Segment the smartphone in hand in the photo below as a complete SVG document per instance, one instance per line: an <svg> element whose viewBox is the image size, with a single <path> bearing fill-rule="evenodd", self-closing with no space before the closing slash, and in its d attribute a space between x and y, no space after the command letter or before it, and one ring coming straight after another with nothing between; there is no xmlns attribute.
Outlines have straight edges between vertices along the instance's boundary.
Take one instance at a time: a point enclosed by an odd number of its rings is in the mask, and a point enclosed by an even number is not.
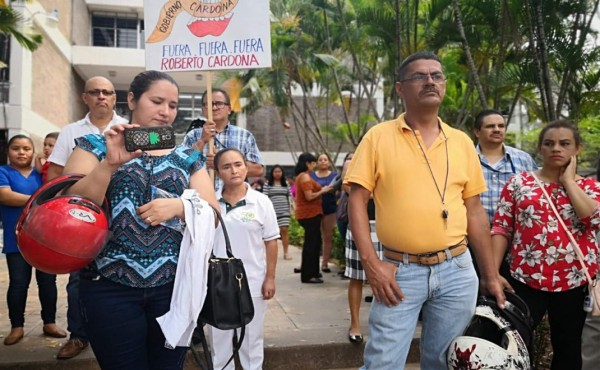
<svg viewBox="0 0 600 370"><path fill-rule="evenodd" d="M143 151L151 150L168 149L175 147L175 135L172 126L154 126L150 127L141 127L126 129L124 130L126 151L133 152L139 149Z"/></svg>

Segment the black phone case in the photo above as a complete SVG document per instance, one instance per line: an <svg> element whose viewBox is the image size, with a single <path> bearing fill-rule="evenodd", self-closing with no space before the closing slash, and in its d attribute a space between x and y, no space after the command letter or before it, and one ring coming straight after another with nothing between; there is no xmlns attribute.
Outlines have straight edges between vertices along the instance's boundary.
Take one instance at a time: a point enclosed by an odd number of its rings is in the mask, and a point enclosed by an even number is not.
<svg viewBox="0 0 600 370"><path fill-rule="evenodd" d="M124 130L125 138L125 146L127 151L133 152L139 149L144 151L151 150L167 149L175 147L175 135L172 126L154 126L152 127L143 127L127 129Z"/></svg>

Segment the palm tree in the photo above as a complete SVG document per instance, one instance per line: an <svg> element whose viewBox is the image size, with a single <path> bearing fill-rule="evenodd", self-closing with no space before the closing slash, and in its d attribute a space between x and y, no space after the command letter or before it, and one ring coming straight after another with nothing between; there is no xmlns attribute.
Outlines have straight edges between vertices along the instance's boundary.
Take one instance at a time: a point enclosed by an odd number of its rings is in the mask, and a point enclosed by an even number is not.
<svg viewBox="0 0 600 370"><path fill-rule="evenodd" d="M1 0L0 5L0 34L3 37L13 37L26 49L32 51L38 47L42 41L42 36L38 34L28 35L24 34L20 29L24 18L7 5L5 1ZM0 60L0 68L3 68L7 66L5 61Z"/></svg>

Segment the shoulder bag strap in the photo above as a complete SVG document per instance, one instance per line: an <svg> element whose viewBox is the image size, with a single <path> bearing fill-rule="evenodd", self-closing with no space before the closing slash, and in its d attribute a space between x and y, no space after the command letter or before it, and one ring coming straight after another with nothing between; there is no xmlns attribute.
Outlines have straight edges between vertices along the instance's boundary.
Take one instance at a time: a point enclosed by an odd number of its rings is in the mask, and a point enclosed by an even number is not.
<svg viewBox="0 0 600 370"><path fill-rule="evenodd" d="M530 172L536 183L539 186L555 215L565 231L576 253L577 258L581 265L590 286L594 286L594 282L590 275L586 266L585 266L583 254L578 244L564 222L556 208L550 197L546 191L543 185L534 172Z"/></svg>
<svg viewBox="0 0 600 370"><path fill-rule="evenodd" d="M229 259L230 258L234 258L231 248L231 245L227 230L225 224L221 215L219 211L213 207L211 206L212 207L216 217L221 225L225 241L226 247L226 253ZM215 258L214 253L214 246L213 248L213 252L211 252L211 258Z"/></svg>
<svg viewBox="0 0 600 370"><path fill-rule="evenodd" d="M213 206L213 210L221 225L223 232L226 245L226 251L228 258L235 258L232 252L230 240L227 231L224 221L220 213ZM242 325L240 332L239 339L234 343L233 352L231 356L223 368L224 370L233 359L238 352L242 344L245 334L245 325ZM239 308L240 316L243 316L242 309L241 289L237 291L239 294L238 301L240 306ZM238 330L234 329L234 336L237 337L237 331ZM212 258L214 258L214 251L212 254Z"/></svg>

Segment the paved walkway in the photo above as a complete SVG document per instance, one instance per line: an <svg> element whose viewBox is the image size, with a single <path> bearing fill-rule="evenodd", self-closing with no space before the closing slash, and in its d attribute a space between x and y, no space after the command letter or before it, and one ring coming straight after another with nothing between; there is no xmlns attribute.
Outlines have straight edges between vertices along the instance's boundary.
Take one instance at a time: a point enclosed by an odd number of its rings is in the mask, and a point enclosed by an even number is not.
<svg viewBox="0 0 600 370"><path fill-rule="evenodd" d="M276 276L277 291L274 299L270 300L265 325L265 369L338 369L355 368L361 364L362 346L351 345L346 338L349 325L349 312L347 302L347 280L342 280L337 273L337 267L331 265L332 273L324 274L324 284L301 284L299 275L293 273L293 268L300 264L300 249L291 246L290 250L293 260L286 261L279 257ZM16 345L6 346L0 343L0 369L98 369L92 352L89 348L79 356L70 360L56 360L55 355L64 340L51 338L43 336L39 302L37 296L37 287L33 278L29 293L26 312L25 335L24 339ZM5 301L8 278L6 264L3 253L0 258L0 342L11 330ZM66 294L65 287L68 279L68 275L60 275L57 279L59 296L58 301L57 324L66 329ZM367 334L367 320L370 304L363 301L361 309L361 321L363 325L363 334ZM368 285L364 288L364 294L371 294ZM190 362L185 369L193 369L194 365ZM409 369L419 369L413 366Z"/></svg>

